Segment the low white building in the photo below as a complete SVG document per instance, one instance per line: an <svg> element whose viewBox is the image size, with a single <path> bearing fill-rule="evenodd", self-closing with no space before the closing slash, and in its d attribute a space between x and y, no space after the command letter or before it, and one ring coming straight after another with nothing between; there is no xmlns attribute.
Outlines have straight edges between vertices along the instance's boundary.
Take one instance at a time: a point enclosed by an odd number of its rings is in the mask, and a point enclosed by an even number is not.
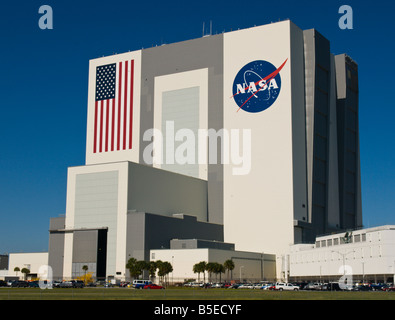
<svg viewBox="0 0 395 320"><path fill-rule="evenodd" d="M7 275L4 275L4 277L18 277L22 279L24 278L24 274L21 271L24 267L30 270L30 273L28 274L28 278L36 278L40 267L48 265L48 252L40 252L36 253L9 253L9 267ZM13 271L18 267L20 271Z"/></svg>
<svg viewBox="0 0 395 320"><path fill-rule="evenodd" d="M345 276L353 281L376 282L393 282L393 278L395 271L395 226L390 225L354 231L352 232L335 234L318 237L315 244L306 244L294 245L290 247L290 255L283 257L284 261L282 273L284 278L288 277L292 281L302 280L325 281L335 281Z"/></svg>
<svg viewBox="0 0 395 320"><path fill-rule="evenodd" d="M193 239L183 240L171 240L171 249L164 249L150 250L150 261L158 261L158 260L170 262L173 267L173 272L168 276L171 283L183 282L188 279L192 279L209 282L229 281L246 282L257 282L265 280L274 281L276 277L276 262L275 255L270 254L238 251L234 251L234 245L225 243ZM208 262L216 262L222 264L227 260L232 260L235 266L231 273L227 271L221 275L221 280L219 275L204 273L199 275L193 272L193 266L198 263L203 261Z"/></svg>

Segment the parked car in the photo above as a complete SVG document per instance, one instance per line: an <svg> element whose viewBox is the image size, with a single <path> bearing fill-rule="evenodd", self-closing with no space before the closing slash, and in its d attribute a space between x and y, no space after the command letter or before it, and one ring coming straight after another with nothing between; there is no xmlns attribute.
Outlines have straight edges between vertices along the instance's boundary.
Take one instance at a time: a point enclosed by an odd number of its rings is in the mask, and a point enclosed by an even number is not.
<svg viewBox="0 0 395 320"><path fill-rule="evenodd" d="M390 285L386 287L385 290L385 291L390 292L391 291L395 291L395 286L394 285Z"/></svg>
<svg viewBox="0 0 395 320"><path fill-rule="evenodd" d="M304 286L304 290L312 290L316 291L324 289L322 288L323 284L319 283L313 283L311 282Z"/></svg>
<svg viewBox="0 0 395 320"><path fill-rule="evenodd" d="M0 280L0 287L7 287L7 282L2 280Z"/></svg>
<svg viewBox="0 0 395 320"><path fill-rule="evenodd" d="M372 291L381 291L385 290L386 287L389 287L385 284L370 284L370 286L372 289Z"/></svg>
<svg viewBox="0 0 395 320"><path fill-rule="evenodd" d="M204 283L197 282L193 282L192 284L191 282L191 287L203 287L204 285Z"/></svg>
<svg viewBox="0 0 395 320"><path fill-rule="evenodd" d="M299 286L296 286L290 283L276 283L275 288L275 290L282 291L299 291Z"/></svg>
<svg viewBox="0 0 395 320"><path fill-rule="evenodd" d="M17 288L24 287L29 287L29 283L26 281L14 281L13 283L12 281L11 287L19 287Z"/></svg>
<svg viewBox="0 0 395 320"><path fill-rule="evenodd" d="M59 288L83 288L84 286L84 282L79 280L72 280L70 281L63 281L63 282L59 284Z"/></svg>
<svg viewBox="0 0 395 320"><path fill-rule="evenodd" d="M260 289L263 290L273 290L275 286L273 283L266 283L268 284L263 284Z"/></svg>
<svg viewBox="0 0 395 320"><path fill-rule="evenodd" d="M96 287L97 285L97 284L93 282L90 282L85 286L90 287Z"/></svg>
<svg viewBox="0 0 395 320"><path fill-rule="evenodd" d="M204 287L205 285L204 283L200 282L190 282L186 283L182 286L187 287Z"/></svg>
<svg viewBox="0 0 395 320"><path fill-rule="evenodd" d="M72 280L73 286L73 288L83 288L85 285L83 281L77 280Z"/></svg>
<svg viewBox="0 0 395 320"><path fill-rule="evenodd" d="M8 280L7 282L7 286L10 287L12 287L12 284L17 281L19 280Z"/></svg>
<svg viewBox="0 0 395 320"><path fill-rule="evenodd" d="M154 284L149 284L147 285L146 285L142 288L147 289L165 289L164 287Z"/></svg>
<svg viewBox="0 0 395 320"><path fill-rule="evenodd" d="M38 288L39 286L39 282L37 281L32 281L28 283L29 287L33 287Z"/></svg>
<svg viewBox="0 0 395 320"><path fill-rule="evenodd" d="M354 290L355 291L373 291L373 288L371 286L367 285L359 285L355 287Z"/></svg>
<svg viewBox="0 0 395 320"><path fill-rule="evenodd" d="M247 284L242 284L237 288L240 289L253 289L254 287L254 285L249 283L245 283Z"/></svg>
<svg viewBox="0 0 395 320"><path fill-rule="evenodd" d="M58 287L61 288L71 288L72 286L72 282L70 281L64 281L60 283L59 283Z"/></svg>
<svg viewBox="0 0 395 320"><path fill-rule="evenodd" d="M338 282L330 282L332 283L328 283L327 287L327 291L342 291Z"/></svg>

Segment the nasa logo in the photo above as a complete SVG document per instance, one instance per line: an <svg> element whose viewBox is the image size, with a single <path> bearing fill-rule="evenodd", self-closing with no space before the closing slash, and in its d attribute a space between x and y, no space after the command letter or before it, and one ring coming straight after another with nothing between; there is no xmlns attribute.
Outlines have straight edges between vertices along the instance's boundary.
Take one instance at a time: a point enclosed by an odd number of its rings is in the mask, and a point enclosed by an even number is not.
<svg viewBox="0 0 395 320"><path fill-rule="evenodd" d="M244 66L238 73L235 78L233 86L233 96L232 96L239 107L238 111L242 109L247 112L254 113L262 112L272 106L279 96L281 89L281 79L280 72L286 63L288 59L278 68L266 61L260 60L251 62Z"/></svg>

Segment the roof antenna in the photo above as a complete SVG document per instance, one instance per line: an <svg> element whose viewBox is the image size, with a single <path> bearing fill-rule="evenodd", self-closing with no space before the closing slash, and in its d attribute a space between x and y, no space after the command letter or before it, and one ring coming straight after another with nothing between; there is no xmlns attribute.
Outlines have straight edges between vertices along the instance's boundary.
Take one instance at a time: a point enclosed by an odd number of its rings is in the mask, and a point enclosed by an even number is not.
<svg viewBox="0 0 395 320"><path fill-rule="evenodd" d="M210 19L210 29L209 34L206 34L205 27L205 22L203 22L203 31L202 36L204 37L213 35L212 34L212 22Z"/></svg>

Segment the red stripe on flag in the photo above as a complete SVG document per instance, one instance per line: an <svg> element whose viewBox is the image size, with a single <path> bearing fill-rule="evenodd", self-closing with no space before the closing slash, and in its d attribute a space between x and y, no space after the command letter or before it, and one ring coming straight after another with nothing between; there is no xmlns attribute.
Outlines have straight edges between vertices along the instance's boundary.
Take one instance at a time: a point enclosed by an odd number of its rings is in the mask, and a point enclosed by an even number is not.
<svg viewBox="0 0 395 320"><path fill-rule="evenodd" d="M114 151L114 143L115 127L114 129L115 123L115 99L113 99L111 100L112 106L112 122L111 139L111 151Z"/></svg>
<svg viewBox="0 0 395 320"><path fill-rule="evenodd" d="M129 149L132 149L132 140L133 122L133 100L134 82L134 60L131 60L131 73L130 77L131 81L130 90L130 115L129 134Z"/></svg>
<svg viewBox="0 0 395 320"><path fill-rule="evenodd" d="M124 117L123 136L123 150L127 149L126 148L126 140L127 122L127 96L128 74L128 61L125 61L125 73L124 92Z"/></svg>
<svg viewBox="0 0 395 320"><path fill-rule="evenodd" d="M120 133L121 115L121 91L122 85L121 87L122 77L122 62L120 62L119 65L119 78L118 103L118 118L117 137L117 150L120 150Z"/></svg>
<svg viewBox="0 0 395 320"><path fill-rule="evenodd" d="M95 107L94 124L94 139L93 152L95 153L97 152L96 147L97 149L97 124L98 108L98 101L95 102Z"/></svg>
<svg viewBox="0 0 395 320"><path fill-rule="evenodd" d="M107 100L106 115L106 128L105 145L105 152L108 152L108 148L109 142L108 144L109 138L109 117L110 101L112 100Z"/></svg>

